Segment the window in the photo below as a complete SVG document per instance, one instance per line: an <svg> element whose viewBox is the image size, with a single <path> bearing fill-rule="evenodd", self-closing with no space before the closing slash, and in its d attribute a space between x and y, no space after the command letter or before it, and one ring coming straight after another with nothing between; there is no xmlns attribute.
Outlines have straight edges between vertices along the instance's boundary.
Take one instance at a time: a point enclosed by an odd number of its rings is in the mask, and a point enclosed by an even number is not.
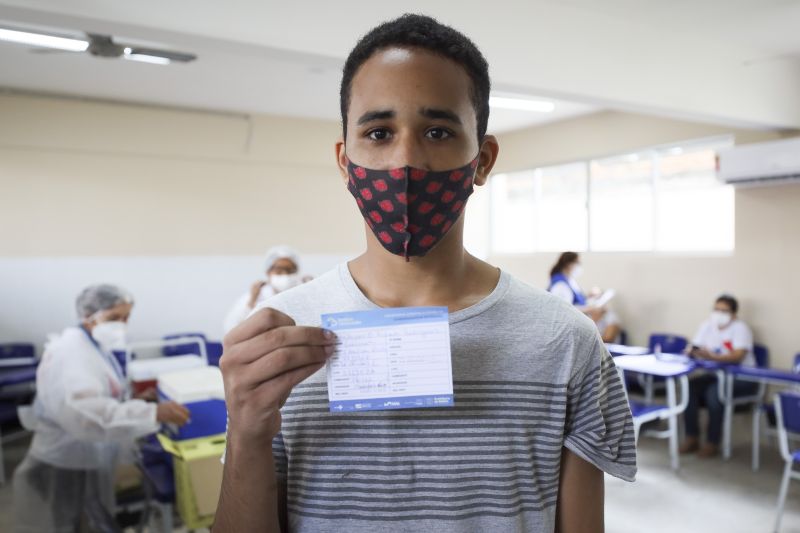
<svg viewBox="0 0 800 533"><path fill-rule="evenodd" d="M655 156L657 172L655 178L655 210L657 223L655 235L656 249L664 251L730 251L734 249L734 189L719 182L716 176L716 150L706 146L693 149L677 147L657 152Z"/></svg>
<svg viewBox="0 0 800 533"><path fill-rule="evenodd" d="M527 253L570 250L579 251L677 251L706 252L731 251L734 247L734 191L716 179L716 153L718 149L733 145L731 136L653 148L630 154L496 175L490 178L488 189L476 194L470 201L474 206L467 219L466 240L483 256L493 253Z"/></svg>
<svg viewBox="0 0 800 533"><path fill-rule="evenodd" d="M590 230L591 249L597 251L636 251L653 249L654 228L652 175L653 171L653 159L635 154L631 154L617 158L592 161L590 165L591 178L590 185Z"/></svg>

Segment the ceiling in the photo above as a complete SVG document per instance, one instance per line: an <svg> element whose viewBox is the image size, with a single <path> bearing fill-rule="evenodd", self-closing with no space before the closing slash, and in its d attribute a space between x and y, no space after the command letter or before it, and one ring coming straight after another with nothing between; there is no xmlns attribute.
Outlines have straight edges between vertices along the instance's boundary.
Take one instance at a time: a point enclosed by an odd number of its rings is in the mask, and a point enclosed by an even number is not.
<svg viewBox="0 0 800 533"><path fill-rule="evenodd" d="M405 2L401 9L394 4L349 0L346 5L323 2L267 2L263 0L189 0L118 2L39 0L0 0L0 22L111 34L119 40L198 54L195 63L161 66L65 53L33 53L23 45L0 43L0 86L13 89L243 113L267 113L338 120L338 85L342 61L359 36L380 21L407 11L425 12L466 32L481 47L491 66L495 89L545 98L556 103L556 110L549 114L492 109L491 131L506 131L610 107L756 128L800 128L800 1L774 0L551 0L513 1Z"/></svg>

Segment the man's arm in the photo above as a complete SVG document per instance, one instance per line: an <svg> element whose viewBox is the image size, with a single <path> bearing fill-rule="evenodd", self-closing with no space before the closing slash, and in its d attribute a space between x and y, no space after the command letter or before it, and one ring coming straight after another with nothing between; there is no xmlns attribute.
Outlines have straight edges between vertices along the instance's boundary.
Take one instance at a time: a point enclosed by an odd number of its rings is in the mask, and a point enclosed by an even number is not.
<svg viewBox="0 0 800 533"><path fill-rule="evenodd" d="M704 349L700 348L691 350L691 355L704 359L722 363L727 363L738 364L742 362L749 350L745 349L738 349L726 354L714 354Z"/></svg>
<svg viewBox="0 0 800 533"><path fill-rule="evenodd" d="M214 533L234 533L255 531L273 533L281 533L281 522L285 527L285 496L277 480L272 449L273 438L280 432L281 422L280 409L290 395L292 388L323 367L325 362L334 351L335 335L319 328L297 327L291 317L272 309L266 308L260 310L230 332L224 339L225 352L219 363L223 375L228 413L227 450L220 499L213 528Z"/></svg>
<svg viewBox="0 0 800 533"><path fill-rule="evenodd" d="M555 532L560 533L604 533L604 481L603 472L566 448L562 448L561 466L556 516L556 525Z"/></svg>
<svg viewBox="0 0 800 533"><path fill-rule="evenodd" d="M226 453L220 499L213 528L213 532L238 531L261 531L267 533L278 533L287 531L286 522L285 499L279 498L279 494L286 496L283 487L279 487L275 473L272 449L244 443L237 443L235 439L229 439Z"/></svg>

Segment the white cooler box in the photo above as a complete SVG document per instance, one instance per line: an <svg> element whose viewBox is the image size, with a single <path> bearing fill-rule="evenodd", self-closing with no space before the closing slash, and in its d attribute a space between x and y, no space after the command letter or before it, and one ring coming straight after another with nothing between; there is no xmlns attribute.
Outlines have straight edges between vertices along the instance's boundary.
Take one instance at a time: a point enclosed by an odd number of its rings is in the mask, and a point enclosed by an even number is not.
<svg viewBox="0 0 800 533"><path fill-rule="evenodd" d="M210 366L200 367L161 374L158 378L158 394L160 400L172 400L184 405L190 410L190 422L182 427L165 426L165 432L171 439L175 441L199 438L224 433L226 429L227 414L224 399L224 391L222 375L218 367Z"/></svg>
<svg viewBox="0 0 800 533"><path fill-rule="evenodd" d="M175 371L201 367L206 365L205 361L198 355L181 355L179 356L164 357L141 359L135 359L129 362L127 366L127 375L131 383L133 393L138 394L150 388L157 388L157 378L162 374Z"/></svg>

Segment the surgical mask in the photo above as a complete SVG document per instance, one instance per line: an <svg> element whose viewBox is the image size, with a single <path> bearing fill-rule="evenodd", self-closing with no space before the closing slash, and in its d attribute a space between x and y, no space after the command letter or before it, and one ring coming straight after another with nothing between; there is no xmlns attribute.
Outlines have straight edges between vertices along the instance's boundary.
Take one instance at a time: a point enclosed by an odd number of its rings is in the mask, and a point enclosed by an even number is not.
<svg viewBox="0 0 800 533"><path fill-rule="evenodd" d="M471 162L460 168L443 171L430 171L409 166L387 170L368 169L348 161L348 189L354 197L363 217L382 246L389 252L407 258L425 256L448 232L464 210L468 197L474 192L473 179L478 161L477 155Z"/></svg>
<svg viewBox="0 0 800 533"><path fill-rule="evenodd" d="M126 323L119 321L109 321L97 324L93 329L91 333L93 338L99 343L101 347L108 351L119 350L124 350L127 343L127 327Z"/></svg>
<svg viewBox="0 0 800 533"><path fill-rule="evenodd" d="M722 328L726 327L730 323L732 319L732 315L729 313L721 311L713 311L711 314L711 319L713 323L717 325L717 327Z"/></svg>
<svg viewBox="0 0 800 533"><path fill-rule="evenodd" d="M295 273L296 274L274 274L270 275L269 280L270 284L277 292L281 292L287 290L300 284L301 281L299 275Z"/></svg>
<svg viewBox="0 0 800 533"><path fill-rule="evenodd" d="M570 276L575 279L577 279L581 277L583 273L583 269L581 264L577 264L572 268Z"/></svg>

